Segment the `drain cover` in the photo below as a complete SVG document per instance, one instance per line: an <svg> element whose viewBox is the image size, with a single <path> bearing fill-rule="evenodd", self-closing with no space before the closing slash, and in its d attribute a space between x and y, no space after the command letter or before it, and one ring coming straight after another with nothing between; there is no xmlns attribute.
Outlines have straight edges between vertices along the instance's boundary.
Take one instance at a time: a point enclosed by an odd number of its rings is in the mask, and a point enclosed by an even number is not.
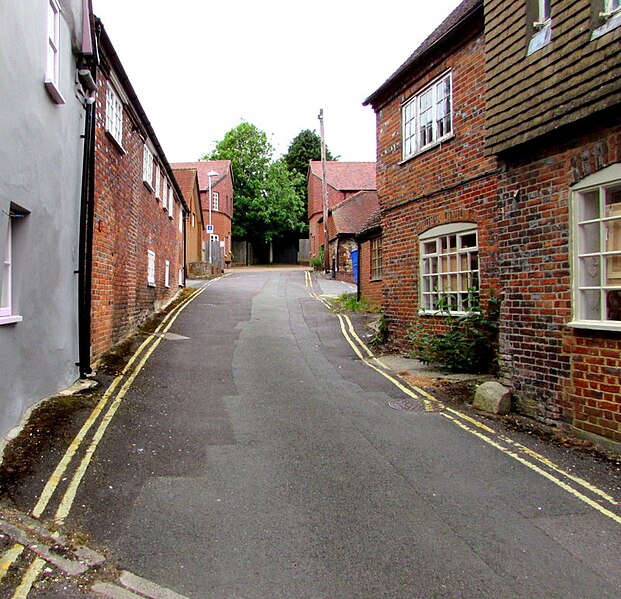
<svg viewBox="0 0 621 599"><path fill-rule="evenodd" d="M412 412L419 412L423 413L427 411L425 404L422 400L418 400L406 398L401 399L390 401L388 405L394 410Z"/></svg>

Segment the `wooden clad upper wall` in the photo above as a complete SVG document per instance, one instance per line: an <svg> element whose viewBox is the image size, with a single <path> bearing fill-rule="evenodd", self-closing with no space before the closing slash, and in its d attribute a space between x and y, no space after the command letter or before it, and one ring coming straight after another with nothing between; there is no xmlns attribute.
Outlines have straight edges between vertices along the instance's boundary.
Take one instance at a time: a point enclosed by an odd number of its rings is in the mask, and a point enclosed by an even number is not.
<svg viewBox="0 0 621 599"><path fill-rule="evenodd" d="M527 56L528 46L533 34L533 29L528 5L535 0L487 0L485 4L485 23L487 106L487 136L486 145L489 152L497 153L571 123L612 105L621 103L621 26L592 40L593 30L605 23L599 19L595 0L555 0L551 1L552 19L552 39L548 44Z"/></svg>

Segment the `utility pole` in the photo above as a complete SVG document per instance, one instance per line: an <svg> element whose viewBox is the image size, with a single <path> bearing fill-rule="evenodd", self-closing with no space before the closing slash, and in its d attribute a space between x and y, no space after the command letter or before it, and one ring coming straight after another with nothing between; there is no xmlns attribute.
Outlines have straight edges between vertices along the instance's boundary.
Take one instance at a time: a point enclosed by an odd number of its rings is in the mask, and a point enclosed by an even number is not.
<svg viewBox="0 0 621 599"><path fill-rule="evenodd" d="M324 269L326 273L330 270L329 242L328 229L328 200L327 193L326 170L326 154L324 134L324 130L323 109L320 109L318 117L320 124L321 150L322 178L322 199L323 213L324 235Z"/></svg>

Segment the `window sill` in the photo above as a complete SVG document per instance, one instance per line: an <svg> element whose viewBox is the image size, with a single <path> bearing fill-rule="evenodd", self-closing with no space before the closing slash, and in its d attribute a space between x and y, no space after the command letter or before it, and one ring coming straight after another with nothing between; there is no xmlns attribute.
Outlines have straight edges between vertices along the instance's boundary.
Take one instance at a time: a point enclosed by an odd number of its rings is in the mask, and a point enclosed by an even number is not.
<svg viewBox="0 0 621 599"><path fill-rule="evenodd" d="M597 321L572 321L567 324L568 327L584 330L605 331L614 332L621 332L621 321L611 321L607 322Z"/></svg>
<svg viewBox="0 0 621 599"><path fill-rule="evenodd" d="M23 317L18 315L10 315L8 316L0 316L0 325L12 324L15 323L23 321Z"/></svg>
<svg viewBox="0 0 621 599"><path fill-rule="evenodd" d="M148 282L147 285L147 287L151 288L155 288L155 283Z"/></svg>
<svg viewBox="0 0 621 599"><path fill-rule="evenodd" d="M612 14L604 24L593 31L591 37L591 42L599 38L613 30L621 26L621 11Z"/></svg>
<svg viewBox="0 0 621 599"><path fill-rule="evenodd" d="M455 134L451 132L451 134L440 139L433 143L428 145L412 154L402 159L399 163L400 166L419 156L442 145L447 142L455 138Z"/></svg>
<svg viewBox="0 0 621 599"><path fill-rule="evenodd" d="M151 192L154 192L154 190L151 184L147 181L143 179L143 183L147 189Z"/></svg>
<svg viewBox="0 0 621 599"><path fill-rule="evenodd" d="M123 155L127 154L127 152L116 138L110 131L106 129L105 133L109 139L121 154Z"/></svg>
<svg viewBox="0 0 621 599"><path fill-rule="evenodd" d="M53 100L56 104L61 105L65 104L66 102L60 91L54 82L46 79L44 83L47 90L49 94Z"/></svg>
<svg viewBox="0 0 621 599"><path fill-rule="evenodd" d="M383 279L383 277L371 277L370 280L370 282L381 282Z"/></svg>

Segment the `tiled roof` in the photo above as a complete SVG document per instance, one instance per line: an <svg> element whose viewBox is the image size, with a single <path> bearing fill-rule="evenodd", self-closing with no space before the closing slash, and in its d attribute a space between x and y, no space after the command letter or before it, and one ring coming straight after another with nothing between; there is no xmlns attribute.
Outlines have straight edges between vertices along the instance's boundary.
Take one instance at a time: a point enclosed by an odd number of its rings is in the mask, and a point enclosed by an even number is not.
<svg viewBox="0 0 621 599"><path fill-rule="evenodd" d="M218 173L218 177L212 177L212 188L229 176L231 169L231 160L213 160L211 161L185 162L172 164L173 169L188 168L195 168L198 174L199 188L202 191L207 190L209 186L209 180L208 173L214 171Z"/></svg>
<svg viewBox="0 0 621 599"><path fill-rule="evenodd" d="M379 205L377 208L371 215L364 225L359 229L357 233L360 234L373 229L381 227L381 211Z"/></svg>
<svg viewBox="0 0 621 599"><path fill-rule="evenodd" d="M326 180L329 185L336 189L341 191L364 190L376 190L376 162L350 162L326 161ZM321 161L310 161L310 174L322 179L322 174Z"/></svg>
<svg viewBox="0 0 621 599"><path fill-rule="evenodd" d="M192 207L194 185L197 174L197 170L193 168L182 169L173 167L173 172L188 206Z"/></svg>
<svg viewBox="0 0 621 599"><path fill-rule="evenodd" d="M349 198L340 204L331 211L337 234L354 235L360 231L368 221L371 215L380 210L379 207L378 195L376 191L360 191Z"/></svg>
<svg viewBox="0 0 621 599"><path fill-rule="evenodd" d="M363 105L374 104L383 95L394 86L404 73L410 69L424 54L449 34L473 13L480 9L482 14L483 4L483 0L463 0L451 14L434 30L402 65L372 94L363 102Z"/></svg>

